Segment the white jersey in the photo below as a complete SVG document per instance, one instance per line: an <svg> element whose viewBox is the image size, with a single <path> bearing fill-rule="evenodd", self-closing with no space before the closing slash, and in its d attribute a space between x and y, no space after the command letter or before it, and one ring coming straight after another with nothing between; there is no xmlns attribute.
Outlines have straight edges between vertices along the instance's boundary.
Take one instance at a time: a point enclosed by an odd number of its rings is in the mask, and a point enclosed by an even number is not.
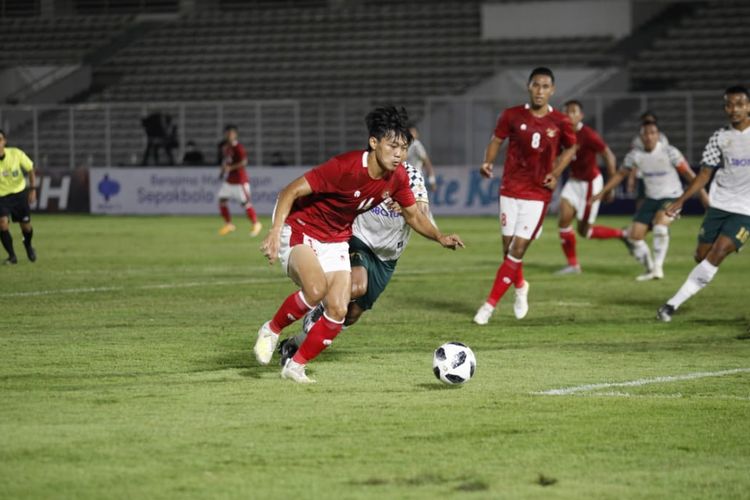
<svg viewBox="0 0 750 500"><path fill-rule="evenodd" d="M631 141L630 148L633 149L644 150L644 146L640 135L636 135ZM658 142L665 146L669 146L669 141L666 135L659 131L659 135Z"/></svg>
<svg viewBox="0 0 750 500"><path fill-rule="evenodd" d="M398 259L404 251L410 237L411 229L406 223L402 215L388 209L387 203L383 202L369 211L361 214L355 218L353 225L353 235L366 244L380 260L387 261ZM408 163L405 165L410 181L410 186L417 202L428 203L428 194L421 171Z"/></svg>
<svg viewBox="0 0 750 500"><path fill-rule="evenodd" d="M725 127L716 131L711 137L703 152L701 165L712 168L717 169L709 191L709 203L711 207L734 213L750 216L750 128L740 131L732 127Z"/></svg>
<svg viewBox="0 0 750 500"><path fill-rule="evenodd" d="M623 167L629 169L638 168L644 180L646 197L652 199L678 198L683 192L682 185L676 167L687 163L679 150L673 146L665 146L661 143L657 143L655 148L649 152L644 150L632 149L624 158Z"/></svg>
<svg viewBox="0 0 750 500"><path fill-rule="evenodd" d="M421 172L422 172L424 161L423 159L427 157L427 153L425 148L423 144L418 139L414 139L410 145L408 149L407 156L407 163L413 166Z"/></svg>

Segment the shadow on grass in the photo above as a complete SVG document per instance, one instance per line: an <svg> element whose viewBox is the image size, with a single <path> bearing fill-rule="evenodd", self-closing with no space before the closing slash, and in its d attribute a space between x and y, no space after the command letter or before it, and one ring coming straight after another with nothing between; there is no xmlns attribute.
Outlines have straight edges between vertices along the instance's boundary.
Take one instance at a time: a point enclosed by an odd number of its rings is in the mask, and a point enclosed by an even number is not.
<svg viewBox="0 0 750 500"><path fill-rule="evenodd" d="M462 386L460 385L450 385L442 383L436 380L434 383L423 383L415 384L416 388L424 390L436 391L451 390L456 390Z"/></svg>

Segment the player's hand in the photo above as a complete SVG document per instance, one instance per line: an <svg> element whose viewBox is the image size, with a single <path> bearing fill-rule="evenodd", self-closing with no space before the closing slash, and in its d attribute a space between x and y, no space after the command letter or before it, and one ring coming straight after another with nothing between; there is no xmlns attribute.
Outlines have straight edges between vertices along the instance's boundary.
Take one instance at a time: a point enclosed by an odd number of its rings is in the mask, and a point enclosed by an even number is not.
<svg viewBox="0 0 750 500"><path fill-rule="evenodd" d="M606 203L613 203L615 200L615 191L613 190L611 191L610 191L604 196L603 201Z"/></svg>
<svg viewBox="0 0 750 500"><path fill-rule="evenodd" d="M280 244L280 237L279 233L272 228L266 237L261 244L260 250L263 254L268 260L270 265L274 264L278 256Z"/></svg>
<svg viewBox="0 0 750 500"><path fill-rule="evenodd" d="M431 192L435 192L437 188L437 185L436 178L434 175L428 177L427 184L428 190Z"/></svg>
<svg viewBox="0 0 750 500"><path fill-rule="evenodd" d="M550 173L545 176L543 183L543 186L548 189L552 191L554 191L556 187L558 180L553 174Z"/></svg>
<svg viewBox="0 0 750 500"><path fill-rule="evenodd" d="M393 212L400 214L402 213L401 207L399 203L389 198L387 201L387 206L390 211Z"/></svg>
<svg viewBox="0 0 750 500"><path fill-rule="evenodd" d="M679 216L683 206L683 202L676 200L676 201L667 206L665 210L665 214L669 217L673 219Z"/></svg>
<svg viewBox="0 0 750 500"><path fill-rule="evenodd" d="M454 250L458 248L465 248L464 244L458 235L454 234L448 235L442 235L438 238L438 242L445 248L448 248Z"/></svg>
<svg viewBox="0 0 750 500"><path fill-rule="evenodd" d="M587 200L587 206L589 206L601 200L602 198L602 193L598 193Z"/></svg>
<svg viewBox="0 0 750 500"><path fill-rule="evenodd" d="M491 178L493 175L493 169L494 165L491 163L486 162L481 165L480 171L481 175L486 178Z"/></svg>
<svg viewBox="0 0 750 500"><path fill-rule="evenodd" d="M33 188L29 190L28 195L28 201L29 205L34 205L36 202L37 198L37 194L36 189Z"/></svg>

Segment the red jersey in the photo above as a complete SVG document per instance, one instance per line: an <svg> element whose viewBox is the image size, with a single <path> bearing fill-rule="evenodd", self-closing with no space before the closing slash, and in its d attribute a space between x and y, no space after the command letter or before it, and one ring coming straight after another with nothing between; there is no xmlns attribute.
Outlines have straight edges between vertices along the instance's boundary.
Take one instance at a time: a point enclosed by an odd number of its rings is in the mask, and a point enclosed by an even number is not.
<svg viewBox="0 0 750 500"><path fill-rule="evenodd" d="M498 120L494 134L499 139L509 138L509 141L500 191L500 195L515 198L550 202L553 192L543 186L545 176L552 171L554 161L558 154L561 145L567 149L577 143L572 124L566 115L551 108L544 117L536 117L531 113L530 106L526 104L506 109Z"/></svg>
<svg viewBox="0 0 750 500"><path fill-rule="evenodd" d="M600 175L600 170L597 163L597 155L602 152L607 148L606 144L598 133L590 127L580 123L576 135L578 148L574 157L570 165L571 168L570 177L579 180L589 181Z"/></svg>
<svg viewBox="0 0 750 500"><path fill-rule="evenodd" d="M303 174L314 193L296 200L286 220L291 227L320 241L328 243L348 241L352 234L352 224L356 216L377 206L385 199L390 197L402 206L407 207L416 204L405 167L401 164L394 172L386 173L381 179L372 179L368 173L367 164L368 152L358 151L346 152Z"/></svg>
<svg viewBox="0 0 750 500"><path fill-rule="evenodd" d="M243 160L247 159L247 154L245 148L238 142L233 144L228 142L226 142L222 148L224 164L234 164ZM225 181L230 184L244 184L249 182L245 167L240 167L240 168L230 171Z"/></svg>

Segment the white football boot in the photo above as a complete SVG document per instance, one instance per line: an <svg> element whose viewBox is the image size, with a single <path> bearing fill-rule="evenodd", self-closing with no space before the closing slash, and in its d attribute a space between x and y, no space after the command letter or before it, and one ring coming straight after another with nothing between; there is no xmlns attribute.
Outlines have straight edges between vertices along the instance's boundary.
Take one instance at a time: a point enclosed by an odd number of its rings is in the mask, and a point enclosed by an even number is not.
<svg viewBox="0 0 750 500"><path fill-rule="evenodd" d="M262 325L258 332L258 337L254 346L255 357L260 364L265 365L269 364L273 355L273 353L279 340L279 335L275 334L270 328L270 320Z"/></svg>
<svg viewBox="0 0 750 500"><path fill-rule="evenodd" d="M282 369L281 372L281 378L292 380L295 382L303 384L309 384L317 382L313 379L308 378L305 372L305 365L297 363L290 358Z"/></svg>
<svg viewBox="0 0 750 500"><path fill-rule="evenodd" d="M566 275L581 274L582 270L579 264L573 266L572 265L568 265L554 273L556 275Z"/></svg>
<svg viewBox="0 0 750 500"><path fill-rule="evenodd" d="M487 324L495 309L494 307L489 304L485 302L478 310L473 319L474 323L481 325L485 325Z"/></svg>
<svg viewBox="0 0 750 500"><path fill-rule="evenodd" d="M516 319L523 319L527 315L529 307L528 304L528 294L530 285L528 281L524 280L524 285L519 288L515 288L515 299L513 307L514 312Z"/></svg>

